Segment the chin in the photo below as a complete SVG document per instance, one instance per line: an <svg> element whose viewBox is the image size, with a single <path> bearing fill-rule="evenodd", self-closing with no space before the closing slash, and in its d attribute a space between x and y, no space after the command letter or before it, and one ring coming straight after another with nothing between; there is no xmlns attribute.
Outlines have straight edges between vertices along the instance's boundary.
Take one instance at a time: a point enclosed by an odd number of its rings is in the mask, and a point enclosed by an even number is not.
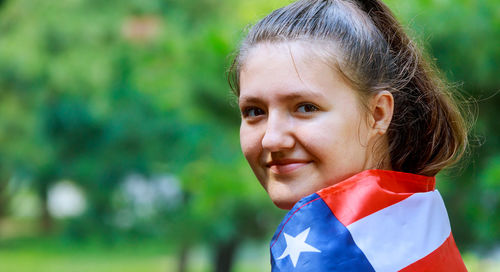
<svg viewBox="0 0 500 272"><path fill-rule="evenodd" d="M316 192L314 191L310 192L305 190L301 190L296 188L298 186L291 186L291 184L274 183L266 188L267 193L274 204L279 208L285 210L291 210L298 201L310 194Z"/></svg>
<svg viewBox="0 0 500 272"><path fill-rule="evenodd" d="M272 197L271 195L271 199L276 206L281 209L286 210L291 210L296 203L301 199L299 198L289 198Z"/></svg>

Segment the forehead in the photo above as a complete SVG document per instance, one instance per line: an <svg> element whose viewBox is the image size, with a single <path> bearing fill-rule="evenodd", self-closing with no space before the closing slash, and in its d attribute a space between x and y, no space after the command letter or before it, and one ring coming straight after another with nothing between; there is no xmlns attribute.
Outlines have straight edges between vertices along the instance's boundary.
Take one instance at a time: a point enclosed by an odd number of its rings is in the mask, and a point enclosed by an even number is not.
<svg viewBox="0 0 500 272"><path fill-rule="evenodd" d="M267 60L271 59L274 61L278 60L287 62L294 67L298 64L322 64L332 67L336 66L337 60L339 56L338 51L332 43L324 42L319 40L315 41L298 40L296 41L264 42L257 43L248 49L242 61L240 72L242 72L249 67L249 65L254 64L260 60Z"/></svg>
<svg viewBox="0 0 500 272"><path fill-rule="evenodd" d="M279 92L286 92L288 96L297 96L306 93L312 94L326 92L331 89L340 87L345 88L345 81L335 68L331 61L333 54L329 58L322 56L320 50L326 51L324 47L320 47L309 42L283 42L281 43L262 43L255 46L249 51L241 68L240 77L240 100L248 96L263 95L270 95Z"/></svg>

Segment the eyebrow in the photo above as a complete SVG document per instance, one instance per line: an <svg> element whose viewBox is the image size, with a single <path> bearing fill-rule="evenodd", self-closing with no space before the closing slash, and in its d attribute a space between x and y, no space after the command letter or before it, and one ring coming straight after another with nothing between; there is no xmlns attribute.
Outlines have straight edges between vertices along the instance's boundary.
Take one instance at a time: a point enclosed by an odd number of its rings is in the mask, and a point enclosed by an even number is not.
<svg viewBox="0 0 500 272"><path fill-rule="evenodd" d="M278 97L281 99L290 100L297 100L302 98L302 99L306 98L307 99L313 98L318 99L325 99L325 96L323 94L308 90L299 90L295 91L292 91ZM261 102L262 99L258 96L247 95L245 96L240 96L238 99L238 103L244 102L249 103L254 103Z"/></svg>

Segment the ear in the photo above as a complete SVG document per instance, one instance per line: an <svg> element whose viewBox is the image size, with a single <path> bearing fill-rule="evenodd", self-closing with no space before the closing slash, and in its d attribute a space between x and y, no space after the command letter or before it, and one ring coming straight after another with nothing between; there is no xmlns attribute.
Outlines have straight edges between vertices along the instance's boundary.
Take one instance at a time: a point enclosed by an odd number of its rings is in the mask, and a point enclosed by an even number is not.
<svg viewBox="0 0 500 272"><path fill-rule="evenodd" d="M370 107L370 128L377 134L381 135L385 134L389 126L392 119L394 107L394 99L392 95L389 91L381 91L376 94L371 100Z"/></svg>

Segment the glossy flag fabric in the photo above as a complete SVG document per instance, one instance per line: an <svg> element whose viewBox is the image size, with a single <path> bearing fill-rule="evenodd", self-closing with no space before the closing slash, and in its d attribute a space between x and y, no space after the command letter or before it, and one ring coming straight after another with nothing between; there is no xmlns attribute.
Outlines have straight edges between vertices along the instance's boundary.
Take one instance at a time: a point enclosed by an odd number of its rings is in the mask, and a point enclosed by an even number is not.
<svg viewBox="0 0 500 272"><path fill-rule="evenodd" d="M399 172L380 170L367 170L339 183L304 198L296 204L280 224L271 241L271 257L272 271L467 271L453 239L446 209L439 193L435 188L435 178Z"/></svg>

